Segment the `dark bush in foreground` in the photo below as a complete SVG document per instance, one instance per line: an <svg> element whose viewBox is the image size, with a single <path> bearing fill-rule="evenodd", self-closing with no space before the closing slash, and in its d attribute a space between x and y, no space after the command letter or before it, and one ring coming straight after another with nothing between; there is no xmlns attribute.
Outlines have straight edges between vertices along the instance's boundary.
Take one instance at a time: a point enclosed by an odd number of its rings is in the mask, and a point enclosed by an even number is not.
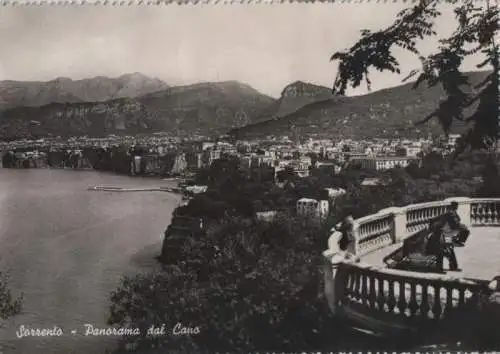
<svg viewBox="0 0 500 354"><path fill-rule="evenodd" d="M157 326L166 325L166 335L155 337L127 337L123 344L136 350L143 350L147 348L165 348L184 351L243 351L272 350L289 351L315 348L320 349L331 337L333 321L322 295L319 267L319 249L320 230L299 220L289 218L269 224L263 224L248 220L234 220L211 230L204 239L186 243L184 248L179 250L184 256L185 261L175 266L167 266L164 272L142 275L125 279L122 285L112 296L111 314L109 323L113 325L139 327L144 334L153 323ZM198 332L190 335L175 335L172 330L179 323Z"/></svg>

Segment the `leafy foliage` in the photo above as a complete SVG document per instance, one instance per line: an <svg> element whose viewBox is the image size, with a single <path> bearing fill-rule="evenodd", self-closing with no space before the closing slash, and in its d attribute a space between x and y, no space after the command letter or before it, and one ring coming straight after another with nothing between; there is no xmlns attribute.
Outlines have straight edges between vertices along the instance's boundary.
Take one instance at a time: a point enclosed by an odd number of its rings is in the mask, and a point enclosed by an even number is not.
<svg viewBox="0 0 500 354"><path fill-rule="evenodd" d="M478 149L494 147L500 134L498 107L498 79L499 71L498 46L493 40L499 29L498 6L477 7L476 2L469 0L455 7L454 11L457 21L457 28L451 36L440 40L438 52L427 56L421 55L417 48L417 42L435 34L434 25L441 13L437 8L438 0L420 0L418 4L401 12L394 23L387 28L376 32L365 30L361 31L361 38L348 51L335 53L331 59L340 61L337 76L333 88L334 93L343 95L349 86L358 87L364 79L370 89L369 69L373 68L379 71L388 71L400 74L399 62L390 52L395 46L405 49L420 57L422 68L411 72L406 79L419 75L415 83L415 87L425 82L431 87L441 84L448 97L441 101L436 111L423 119L420 123L426 122L433 118L437 118L447 135L454 121L466 121L472 124L458 144L457 154L469 148ZM486 58L477 68L489 68L493 70L477 88L477 94L471 95L465 92L463 87L469 85L467 78L459 69L466 58L479 53ZM478 105L470 117L465 118L463 114L464 110L474 104Z"/></svg>
<svg viewBox="0 0 500 354"><path fill-rule="evenodd" d="M184 338L168 335L156 338L132 337L126 339L127 344L136 349L159 347L185 351L216 351L291 350L322 347L327 339L333 323L325 304L319 296L322 290L319 281L321 275L318 271L320 251L325 241L318 229L288 215L283 215L273 223L261 223L245 219L232 219L210 228L202 240L187 240L184 246L178 250L185 261L167 268L165 272L125 279L120 288L112 295L111 324L137 327L145 329L153 323L159 324L166 323L170 328L177 322L192 326L200 326L200 333Z"/></svg>
<svg viewBox="0 0 500 354"><path fill-rule="evenodd" d="M18 297L14 297L11 291L8 286L7 281L8 277L0 272L0 318L4 320L8 318L16 315L20 313L22 305L22 295Z"/></svg>

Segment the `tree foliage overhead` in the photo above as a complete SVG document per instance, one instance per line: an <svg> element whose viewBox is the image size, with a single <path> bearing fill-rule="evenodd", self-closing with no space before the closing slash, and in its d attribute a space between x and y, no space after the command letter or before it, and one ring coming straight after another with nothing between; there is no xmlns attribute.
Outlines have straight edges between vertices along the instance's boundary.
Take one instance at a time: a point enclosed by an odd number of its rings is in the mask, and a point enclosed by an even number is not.
<svg viewBox="0 0 500 354"><path fill-rule="evenodd" d="M454 11L457 22L457 27L450 37L440 39L438 51L428 56L422 55L417 48L418 42L436 34L434 27L442 13L438 10L439 0L420 0L416 5L399 13L394 23L388 27L379 31L361 30L361 39L345 52L336 52L330 60L339 60L338 73L333 86L333 93L343 95L348 87L359 87L364 80L370 90L371 84L369 76L370 69L400 73L400 62L391 52L398 47L409 51L418 56L422 64L420 68L409 73L405 80L416 77L415 87L425 82L430 87L441 85L448 96L440 102L436 110L417 124L424 123L434 118L438 119L447 135L454 121L459 120L470 122L470 127L459 141L457 152L462 152L468 148L475 149L491 148L497 143L500 132L498 105L498 92L499 49L494 40L499 28L499 13L497 4L479 7L475 1L469 0L462 2L451 0L447 3L457 4ZM465 58L478 54L486 58L476 67L493 70L485 80L474 88L474 94L468 93L463 89L471 84L460 70ZM468 117L463 117L464 108L475 106L475 112Z"/></svg>

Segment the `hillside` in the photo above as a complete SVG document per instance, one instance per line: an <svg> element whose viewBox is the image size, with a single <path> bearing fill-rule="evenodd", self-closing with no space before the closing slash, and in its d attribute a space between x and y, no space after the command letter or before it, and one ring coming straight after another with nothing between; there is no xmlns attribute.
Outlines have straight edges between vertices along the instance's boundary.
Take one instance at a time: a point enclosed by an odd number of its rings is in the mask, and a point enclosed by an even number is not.
<svg viewBox="0 0 500 354"><path fill-rule="evenodd" d="M133 98L168 88L164 82L158 79L149 77L139 73L132 73L115 78L101 77L97 77L78 80L74 80L67 78L59 78L46 82L24 81L0 81L0 110L10 108L21 106L36 107L46 105L52 103L68 103L105 101L118 98Z"/></svg>
<svg viewBox="0 0 500 354"><path fill-rule="evenodd" d="M314 102L278 119L273 119L249 125L239 129L233 129L228 133L239 138L252 138L270 135L282 136L298 134L302 136L313 136L329 138L340 137L356 138L401 136L408 137L431 134L442 134L442 128L435 119L426 124L415 127L414 123L424 118L435 110L441 99L446 98L441 86L428 89L425 85L413 90L413 83L382 90L361 96L328 98L324 100ZM474 85L480 83L486 76L488 72L473 72L468 74L470 83ZM466 127L462 124L455 124L453 132L461 132Z"/></svg>
<svg viewBox="0 0 500 354"><path fill-rule="evenodd" d="M156 132L160 131L181 134L197 133L202 134L219 134L232 128L244 126L258 121L262 114L275 100L260 93L247 85L232 81L217 83L203 83L169 88L135 98L123 98L99 102L53 103L39 107L17 107L0 112L0 137L7 139L29 136L45 136L49 134L63 136L78 135L101 136L111 134L128 134Z"/></svg>

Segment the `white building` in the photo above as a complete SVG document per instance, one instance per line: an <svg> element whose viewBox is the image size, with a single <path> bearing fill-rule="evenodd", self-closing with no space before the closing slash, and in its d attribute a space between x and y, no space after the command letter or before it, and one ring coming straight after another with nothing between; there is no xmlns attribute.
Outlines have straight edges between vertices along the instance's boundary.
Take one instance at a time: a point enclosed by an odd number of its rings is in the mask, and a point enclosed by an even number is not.
<svg viewBox="0 0 500 354"><path fill-rule="evenodd" d="M207 186L198 185L195 185L191 186L187 186L185 189L185 190L194 194L198 194L206 192L208 188Z"/></svg>
<svg viewBox="0 0 500 354"><path fill-rule="evenodd" d="M346 193L346 190L342 188L325 188L328 194L328 197L333 200Z"/></svg>
<svg viewBox="0 0 500 354"><path fill-rule="evenodd" d="M411 162L420 160L414 157L409 156L401 157L397 156L383 157L355 157L351 159L351 163L357 163L361 164L361 167L365 169L386 170L394 168L399 167L403 168L408 166Z"/></svg>
<svg viewBox="0 0 500 354"><path fill-rule="evenodd" d="M276 219L277 213L277 211L267 211L263 212L257 212L256 214L256 218L260 221L266 222L270 222Z"/></svg>
<svg viewBox="0 0 500 354"><path fill-rule="evenodd" d="M308 217L323 220L328 216L329 210L329 202L326 200L321 200L319 201L315 199L306 198L302 198L297 201L296 206L296 211L298 216Z"/></svg>

